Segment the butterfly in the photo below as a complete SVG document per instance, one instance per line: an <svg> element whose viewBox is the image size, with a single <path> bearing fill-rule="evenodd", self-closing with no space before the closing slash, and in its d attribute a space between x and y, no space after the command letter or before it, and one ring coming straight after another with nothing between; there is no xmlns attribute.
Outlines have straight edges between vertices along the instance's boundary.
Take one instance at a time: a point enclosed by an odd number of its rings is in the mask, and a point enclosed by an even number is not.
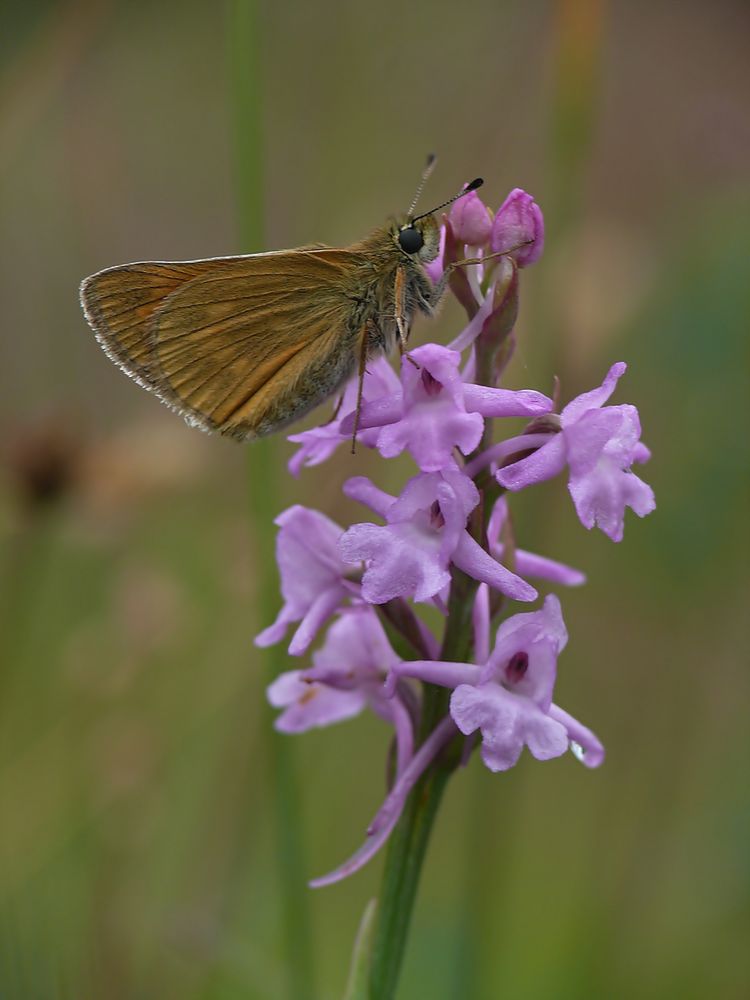
<svg viewBox="0 0 750 1000"><path fill-rule="evenodd" d="M367 360L381 353L389 354L398 346L404 353L415 314L433 315L444 292L450 268L434 286L424 268L439 255L440 230L434 213L483 184L481 177L464 186L457 195L428 212L414 216L415 206L435 161L430 157L409 211L349 247L305 246L294 249L180 262L147 261L102 269L81 282L80 297L85 316L107 356L132 378L195 426L240 440L249 440L285 428L337 392L357 372L359 379L356 427Z"/></svg>

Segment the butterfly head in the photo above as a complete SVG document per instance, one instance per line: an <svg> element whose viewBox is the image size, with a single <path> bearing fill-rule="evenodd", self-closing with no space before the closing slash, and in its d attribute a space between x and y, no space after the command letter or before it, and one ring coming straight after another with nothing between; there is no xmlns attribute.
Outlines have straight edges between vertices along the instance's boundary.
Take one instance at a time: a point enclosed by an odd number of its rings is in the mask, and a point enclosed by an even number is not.
<svg viewBox="0 0 750 1000"><path fill-rule="evenodd" d="M440 240L440 230L434 215L426 215L415 220L407 218L395 227L394 238L400 250L411 258L424 262L431 262L438 256Z"/></svg>
<svg viewBox="0 0 750 1000"><path fill-rule="evenodd" d="M425 263L435 260L439 253L440 229L435 217L436 212L481 186L483 182L481 178L477 178L464 186L456 195L429 211L417 216L413 216L413 211L425 180L428 177L434 163L434 157L430 157L421 183L408 214L397 227L394 233L395 240L400 250L410 257L416 258Z"/></svg>

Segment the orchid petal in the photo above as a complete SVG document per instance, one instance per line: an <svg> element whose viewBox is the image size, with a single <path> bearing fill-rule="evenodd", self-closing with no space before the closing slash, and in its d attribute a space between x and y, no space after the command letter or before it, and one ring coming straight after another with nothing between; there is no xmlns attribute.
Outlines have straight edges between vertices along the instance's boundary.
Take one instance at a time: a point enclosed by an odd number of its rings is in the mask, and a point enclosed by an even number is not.
<svg viewBox="0 0 750 1000"><path fill-rule="evenodd" d="M384 519L397 498L377 488L367 477L359 476L351 478L344 483L343 488L344 495L368 507Z"/></svg>
<svg viewBox="0 0 750 1000"><path fill-rule="evenodd" d="M563 563L538 555L517 548L515 555L515 567L522 576L528 576L549 581L563 586L574 587L583 585L586 581L586 575L578 570ZM502 546L500 546L496 556L502 559Z"/></svg>
<svg viewBox="0 0 750 1000"><path fill-rule="evenodd" d="M561 415L562 422L565 427L581 418L589 410L599 408L608 400L616 388L618 380L627 371L627 363L619 362L611 366L601 386L594 389L575 398L562 410Z"/></svg>
<svg viewBox="0 0 750 1000"><path fill-rule="evenodd" d="M368 838L363 846L346 862L325 876L312 880L309 884L311 888L317 888L340 881L359 870L377 853L387 840L400 816L409 793L423 772L439 752L450 740L456 732L454 724L450 717L446 717L437 726L415 754L398 779L368 829Z"/></svg>
<svg viewBox="0 0 750 1000"><path fill-rule="evenodd" d="M359 430L383 426L394 423L402 417L402 395L400 391L398 393L362 404L360 411L358 426ZM349 411L341 421L340 433L345 436L349 436L354 432L356 411Z"/></svg>
<svg viewBox="0 0 750 1000"><path fill-rule="evenodd" d="M463 531L453 558L454 563L468 575L519 601L534 601L538 595L535 588L492 558L467 532Z"/></svg>
<svg viewBox="0 0 750 1000"><path fill-rule="evenodd" d="M496 474L497 481L506 488L512 491L518 491L529 486L552 478L561 472L565 467L566 455L566 444L562 434L557 434L550 440L528 456L516 462L501 468Z"/></svg>
<svg viewBox="0 0 750 1000"><path fill-rule="evenodd" d="M479 413L485 417L528 416L536 416L548 413L553 409L553 401L545 395L534 390L509 390L478 385L468 384L464 386L464 399L467 411Z"/></svg>
<svg viewBox="0 0 750 1000"><path fill-rule="evenodd" d="M576 744L578 749L573 748L574 754L586 767L593 768L600 766L604 759L605 753L604 747L594 733L562 709L553 704L550 708L548 715L564 726L571 743Z"/></svg>
<svg viewBox="0 0 750 1000"><path fill-rule="evenodd" d="M290 655L298 656L304 654L314 640L320 628L334 613L346 596L346 591L341 585L335 585L323 591L313 602L307 611L293 637L288 650Z"/></svg>

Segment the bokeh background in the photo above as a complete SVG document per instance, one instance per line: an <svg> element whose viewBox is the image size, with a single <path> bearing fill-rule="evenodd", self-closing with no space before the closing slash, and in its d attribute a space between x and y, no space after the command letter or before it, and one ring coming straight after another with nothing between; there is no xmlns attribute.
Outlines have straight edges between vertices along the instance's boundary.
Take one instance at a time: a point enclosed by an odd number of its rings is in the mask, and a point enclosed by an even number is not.
<svg viewBox="0 0 750 1000"><path fill-rule="evenodd" d="M579 526L561 482L538 488L514 506L522 543L587 570L590 586L561 596L572 639L561 661L557 700L599 732L609 749L605 767L589 774L569 757L542 765L526 756L511 774L492 776L475 761L451 783L429 852L400 993L402 998L738 998L748 996L750 785L748 781L747 468L750 220L749 11L744 2L417 2L209 3L192 0L6 3L0 33L0 346L2 609L0 637L0 996L9 1000L339 998L361 909L377 891L381 859L343 885L311 894L304 880L331 868L357 846L383 792L387 732L374 718L283 741L273 736L263 687L286 660L254 650L252 638L278 607L271 518L292 502L309 503L345 523L361 515L339 495L344 478L364 472L397 489L410 467L343 453L295 481L283 469L292 447L282 438L247 449L194 432L115 369L98 349L77 305L79 279L105 266L134 259L193 258L319 241L345 245L407 205L428 150L441 154L424 205L481 173L493 207L517 184L534 193L547 215L547 251L523 277L520 345L508 383L546 389L557 372L566 398L597 384L613 360L631 363L616 400L639 405L659 509L642 523L630 514L622 546ZM451 303L434 326L420 325L416 336L446 340L461 320Z"/></svg>

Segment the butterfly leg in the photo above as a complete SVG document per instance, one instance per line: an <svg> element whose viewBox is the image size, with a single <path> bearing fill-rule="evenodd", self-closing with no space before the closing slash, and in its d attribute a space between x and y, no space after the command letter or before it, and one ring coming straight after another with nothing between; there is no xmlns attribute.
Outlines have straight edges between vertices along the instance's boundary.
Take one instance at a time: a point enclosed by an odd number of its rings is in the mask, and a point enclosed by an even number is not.
<svg viewBox="0 0 750 1000"><path fill-rule="evenodd" d="M341 395L340 395L332 413L328 420L324 422L321 426L327 426L332 423L336 420L338 416L344 401L344 396L343 391Z"/></svg>
<svg viewBox="0 0 750 1000"><path fill-rule="evenodd" d="M398 334L400 356L405 356L415 367L420 368L408 352L407 347L409 329L406 312L406 280L404 268L400 267L396 271L394 292L395 316Z"/></svg>
<svg viewBox="0 0 750 1000"><path fill-rule="evenodd" d="M398 332L400 353L403 355L407 351L408 329L408 325L406 315L406 278L404 269L401 266L396 269L394 292L395 318Z"/></svg>
<svg viewBox="0 0 750 1000"><path fill-rule="evenodd" d="M358 383L351 451L352 455L356 453L356 440L359 426L362 402L364 377L366 373L366 367L368 352L368 327L366 323L362 329L360 336L360 345L358 375Z"/></svg>

